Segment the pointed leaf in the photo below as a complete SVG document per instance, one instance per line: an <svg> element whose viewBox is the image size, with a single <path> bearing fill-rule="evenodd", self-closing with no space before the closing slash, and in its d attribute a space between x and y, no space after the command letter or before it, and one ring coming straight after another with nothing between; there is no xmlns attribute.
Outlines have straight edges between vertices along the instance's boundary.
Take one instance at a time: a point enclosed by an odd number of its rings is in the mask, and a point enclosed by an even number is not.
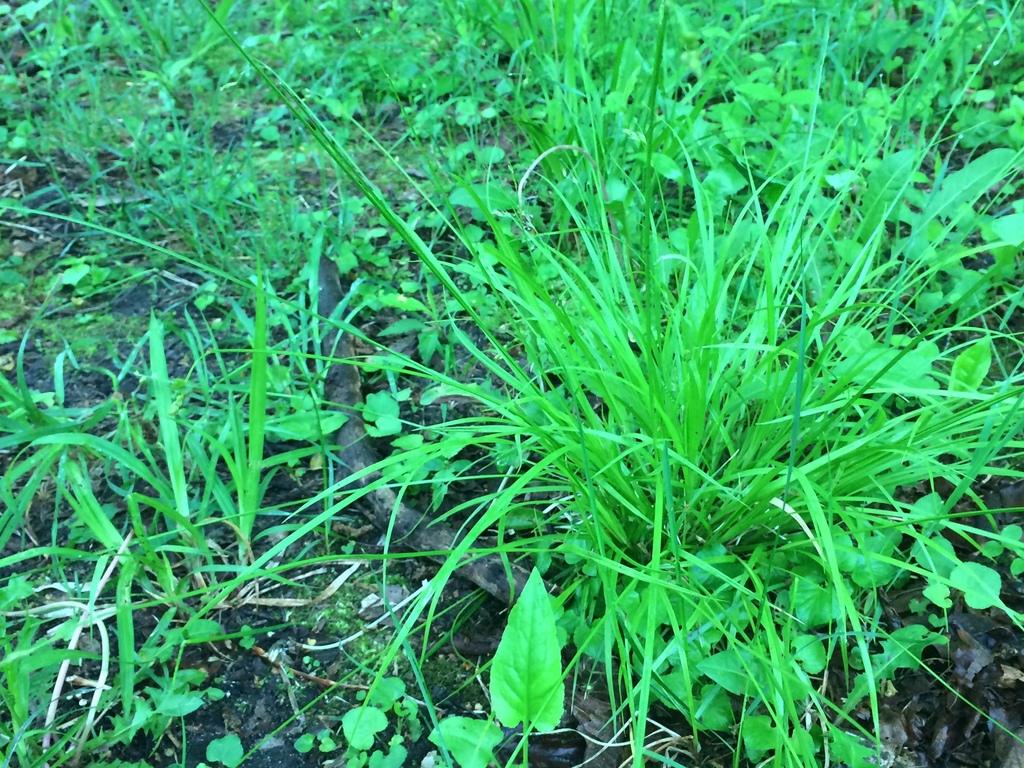
<svg viewBox="0 0 1024 768"><path fill-rule="evenodd" d="M756 686L751 673L751 658L749 653L742 653L737 649L732 648L713 654L702 660L696 666L698 671L720 685L726 690L736 695L750 696L757 695Z"/></svg>
<svg viewBox="0 0 1024 768"><path fill-rule="evenodd" d="M683 175L682 171L674 159L662 153L654 153L651 159L651 164L655 171L664 177L671 180L679 180Z"/></svg>
<svg viewBox="0 0 1024 768"><path fill-rule="evenodd" d="M493 661L490 685L494 714L506 727L513 727L522 722L530 730L549 731L556 728L563 714L564 700L559 641L551 599L545 590L539 573L534 569L518 601L511 610L508 623Z"/></svg>
<svg viewBox="0 0 1024 768"><path fill-rule="evenodd" d="M991 346L987 337L976 341L957 356L952 367L949 386L951 391L957 391L970 392L977 391L987 375L991 365Z"/></svg>
<svg viewBox="0 0 1024 768"><path fill-rule="evenodd" d="M861 222L855 239L864 244L880 224L893 215L889 209L903 189L909 184L910 178L917 162L916 153L912 150L902 150L884 158L869 175L864 184L863 205Z"/></svg>
<svg viewBox="0 0 1024 768"><path fill-rule="evenodd" d="M974 203L986 190L1002 181L1016 156L1013 150L1006 148L999 148L991 151L969 162L964 168L949 175L942 183L940 188L929 201L923 219L927 221L933 218L948 218L954 216L962 205Z"/></svg>
<svg viewBox="0 0 1024 768"><path fill-rule="evenodd" d="M461 186L456 188L449 196L449 202L454 206L462 206L474 209L491 211L500 210L514 210L518 208L518 201L515 195L499 183L493 182L488 184Z"/></svg>

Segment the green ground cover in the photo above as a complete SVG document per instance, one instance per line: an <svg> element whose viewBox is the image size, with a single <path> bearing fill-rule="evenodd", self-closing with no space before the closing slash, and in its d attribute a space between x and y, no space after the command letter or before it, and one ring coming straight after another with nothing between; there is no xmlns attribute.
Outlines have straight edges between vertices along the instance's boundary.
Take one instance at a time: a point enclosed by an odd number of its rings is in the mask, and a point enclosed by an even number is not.
<svg viewBox="0 0 1024 768"><path fill-rule="evenodd" d="M1022 398L1024 17L1018 4L987 2L480 2L342 3L35 2L0 7L0 765L581 765L946 765L970 752L988 765L1023 763L1024 648ZM340 427L355 420L329 403L331 375L358 370L367 440L382 457L374 472L344 465ZM532 576L511 608L458 579L470 561L489 556ZM399 508L416 508L461 535L455 546L410 554ZM332 318L321 317L322 259L341 272L344 297ZM396 499L390 526L365 526L368 500L383 489ZM333 328L345 333L347 353L322 351Z"/></svg>

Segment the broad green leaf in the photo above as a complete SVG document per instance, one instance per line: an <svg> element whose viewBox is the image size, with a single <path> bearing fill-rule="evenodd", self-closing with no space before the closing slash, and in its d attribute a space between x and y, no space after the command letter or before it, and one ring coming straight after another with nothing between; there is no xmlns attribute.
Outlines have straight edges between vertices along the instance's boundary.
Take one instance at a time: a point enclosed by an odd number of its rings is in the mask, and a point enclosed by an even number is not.
<svg viewBox="0 0 1024 768"><path fill-rule="evenodd" d="M654 153L651 159L651 163L655 171L664 177L670 180L679 180L683 175L682 171L674 159L662 153Z"/></svg>
<svg viewBox="0 0 1024 768"><path fill-rule="evenodd" d="M850 326L837 340L839 349L845 357L856 359L879 346L868 329L857 326Z"/></svg>
<svg viewBox="0 0 1024 768"><path fill-rule="evenodd" d="M718 213L723 210L726 200L735 195L747 186L747 181L741 172L731 165L725 164L709 172L702 182L702 188L710 197L712 201L712 211Z"/></svg>
<svg viewBox="0 0 1024 768"><path fill-rule="evenodd" d="M223 737L215 739L208 744L206 751L206 758L209 762L221 764L230 768L240 765L245 752L237 734L229 733Z"/></svg>
<svg viewBox="0 0 1024 768"><path fill-rule="evenodd" d="M949 577L953 587L963 592L965 601L968 606L976 610L984 610L1002 604L1000 597L1001 589L1001 577L999 573L991 568L976 562L969 562L958 565L952 572Z"/></svg>
<svg viewBox="0 0 1024 768"><path fill-rule="evenodd" d="M367 696L366 703L375 706L379 707L383 710L388 710L406 695L406 683L400 678L391 677L380 679Z"/></svg>
<svg viewBox="0 0 1024 768"><path fill-rule="evenodd" d="M898 669L913 669L920 666L922 654L927 647L932 644L945 642L945 638L931 631L924 626L915 624L897 629L881 642L882 652L871 655L872 676L865 672L856 676L853 689L848 698L848 703L855 703L867 696L872 685L878 685L879 681L893 678Z"/></svg>
<svg viewBox="0 0 1024 768"><path fill-rule="evenodd" d="M787 105L806 106L808 107L814 105L819 99L819 94L816 90L804 88L802 89L796 89L788 90L782 96L782 103Z"/></svg>
<svg viewBox="0 0 1024 768"><path fill-rule="evenodd" d="M393 416L379 416L373 425L367 424L366 427L367 434L373 437L386 437L401 434L402 430L402 422Z"/></svg>
<svg viewBox="0 0 1024 768"><path fill-rule="evenodd" d="M952 607L952 602L949 597L950 591L948 587L944 584L930 582L928 586L923 591L924 597L937 606L944 609Z"/></svg>
<svg viewBox="0 0 1024 768"><path fill-rule="evenodd" d="M370 756L368 768L402 768L407 765L408 750L400 744L394 745L389 753L385 754L378 750L373 752Z"/></svg>
<svg viewBox="0 0 1024 768"><path fill-rule="evenodd" d="M868 176L864 185L862 214L855 238L863 244L884 221L891 217L895 210L889 211L897 197L906 186L917 163L916 153L912 150L902 150L884 158Z"/></svg>
<svg viewBox="0 0 1024 768"><path fill-rule="evenodd" d="M926 221L933 218L949 218L955 215L962 205L974 203L985 191L1001 182L1017 155L1012 149L1000 148L991 151L971 161L962 169L948 175L939 189L928 202L922 219Z"/></svg>
<svg viewBox="0 0 1024 768"><path fill-rule="evenodd" d="M955 553L952 543L941 537L933 537L929 539L918 539L911 548L911 555L914 560L929 571L941 577L947 577L960 562Z"/></svg>
<svg viewBox="0 0 1024 768"><path fill-rule="evenodd" d="M399 418L400 405L390 392L385 391L371 394L366 397L363 414L368 434L374 437L382 437L400 434L402 430L402 424Z"/></svg>
<svg viewBox="0 0 1024 768"><path fill-rule="evenodd" d="M806 630L827 625L840 617L840 607L838 598L833 591L824 588L805 578L795 577L790 589L790 609Z"/></svg>
<svg viewBox="0 0 1024 768"><path fill-rule="evenodd" d="M510 611L509 620L493 660L490 684L493 710L497 718L508 728L522 723L530 730L549 731L556 728L563 714L564 700L560 652L554 612L539 572L534 570L518 600Z"/></svg>
<svg viewBox="0 0 1024 768"><path fill-rule="evenodd" d="M376 421L383 416L398 417L400 408L399 405L390 392L384 391L367 395L365 399L365 404L363 412L364 419L368 421Z"/></svg>
<svg viewBox="0 0 1024 768"><path fill-rule="evenodd" d="M702 687L698 707L696 713L696 720L706 727L715 730L728 730L735 724L735 718L730 697L725 689L717 684L709 684Z"/></svg>
<svg viewBox="0 0 1024 768"><path fill-rule="evenodd" d="M159 714L166 717L184 717L200 708L204 704L202 692L196 691L190 691L182 693L168 693L152 688L147 688L146 691L151 694L155 710Z"/></svg>
<svg viewBox="0 0 1024 768"><path fill-rule="evenodd" d="M741 725L743 742L747 757L753 762L757 762L768 752L779 748L782 744L781 733L773 724L771 718L765 715L756 715L743 718Z"/></svg>
<svg viewBox="0 0 1024 768"><path fill-rule="evenodd" d="M830 752L833 759L837 764L841 764L850 768L874 768L878 763L877 751L862 740L857 734L845 732L836 727L832 727L829 731L831 745Z"/></svg>
<svg viewBox="0 0 1024 768"><path fill-rule="evenodd" d="M212 619L193 617L182 629L182 638L191 643L212 642L214 638L222 634L223 630L218 622Z"/></svg>
<svg viewBox="0 0 1024 768"><path fill-rule="evenodd" d="M872 655L872 662L877 678L891 677L895 670L903 668L916 668L920 663L921 655L928 646L936 642L944 642L943 638L921 625L909 625L893 631L888 638L882 641L882 654Z"/></svg>
<svg viewBox="0 0 1024 768"><path fill-rule="evenodd" d="M860 586L870 589L884 585L893 579L899 572L899 566L891 562L886 562L880 558L891 558L902 536L901 530L893 530L873 532L858 537L858 553L857 564L851 569L850 574L853 581Z"/></svg>
<svg viewBox="0 0 1024 768"><path fill-rule="evenodd" d="M628 97L620 91L611 91L605 98L605 108L608 113L621 113L625 112L629 104Z"/></svg>
<svg viewBox="0 0 1024 768"><path fill-rule="evenodd" d="M817 636L801 634L793 637L791 643L793 657L807 673L814 675L823 671L827 662L827 655L825 647L821 640Z"/></svg>
<svg viewBox="0 0 1024 768"><path fill-rule="evenodd" d="M8 611L20 601L33 595L34 591L31 583L18 575L14 575L8 579L3 587L0 587L0 610L4 611Z"/></svg>
<svg viewBox="0 0 1024 768"><path fill-rule="evenodd" d="M1019 213L1006 215L994 220L990 225L992 231L999 239L1007 242L1016 247L1020 247L1024 242L1024 214Z"/></svg>
<svg viewBox="0 0 1024 768"><path fill-rule="evenodd" d="M851 185L857 181L858 177L857 171L849 169L832 174L825 175L825 181L836 191L844 192L850 189Z"/></svg>
<svg viewBox="0 0 1024 768"><path fill-rule="evenodd" d="M758 693L753 677L751 665L756 663L750 653L734 648L730 648L724 651L710 655L695 665L698 671L720 685L729 692L737 695L754 696Z"/></svg>
<svg viewBox="0 0 1024 768"><path fill-rule="evenodd" d="M393 292L387 292L385 293L379 293L376 297L381 306L398 309L404 312L427 312L428 308L419 300L403 293Z"/></svg>
<svg viewBox="0 0 1024 768"><path fill-rule="evenodd" d="M771 101L776 102L781 101L782 95L776 87L770 84L751 82L738 84L733 86L736 92L753 100Z"/></svg>
<svg viewBox="0 0 1024 768"><path fill-rule="evenodd" d="M988 337L976 341L957 356L953 364L949 384L951 391L973 392L977 390L984 380L988 373L991 365L991 347Z"/></svg>
<svg viewBox="0 0 1024 768"><path fill-rule="evenodd" d="M907 388L931 390L938 389L938 383L931 377L933 364L939 353L938 347L932 342L913 342L905 336L893 336L891 347L876 341L866 329L853 326L844 332L837 342L838 348L846 359L833 366L833 373L838 376L849 376L853 383L860 385L873 381L874 386L897 388L903 391Z"/></svg>
<svg viewBox="0 0 1024 768"><path fill-rule="evenodd" d="M505 155L505 151L499 146L481 146L476 149L474 154L477 160L482 164L489 165L497 163L504 159Z"/></svg>
<svg viewBox="0 0 1024 768"><path fill-rule="evenodd" d="M448 717L441 720L429 737L430 742L441 747L442 742L462 768L485 768L492 762L494 750L504 737L502 731L493 721L463 717Z"/></svg>
<svg viewBox="0 0 1024 768"><path fill-rule="evenodd" d="M456 188L449 196L449 202L454 206L462 206L478 210L496 211L513 210L518 209L518 201L515 194L499 183L493 182L488 184L464 186Z"/></svg>
<svg viewBox="0 0 1024 768"><path fill-rule="evenodd" d="M91 267L87 264L79 263L65 269L62 274L60 279L61 285L73 287L78 285L85 276L89 274Z"/></svg>
<svg viewBox="0 0 1024 768"><path fill-rule="evenodd" d="M313 399L304 396L297 410L276 415L265 423L265 431L270 439L283 441L296 440L300 441L317 442L321 437L333 435L346 423L348 417L343 413L331 411L319 414L305 409L306 403Z"/></svg>
<svg viewBox="0 0 1024 768"><path fill-rule="evenodd" d="M361 706L348 711L342 718L343 733L350 746L355 750L366 751L372 747L377 734L383 731L387 726L387 717L379 708L371 706Z"/></svg>
<svg viewBox="0 0 1024 768"><path fill-rule="evenodd" d="M940 495L936 493L930 493L917 500L906 513L908 519L925 522L938 520L943 517L943 501Z"/></svg>

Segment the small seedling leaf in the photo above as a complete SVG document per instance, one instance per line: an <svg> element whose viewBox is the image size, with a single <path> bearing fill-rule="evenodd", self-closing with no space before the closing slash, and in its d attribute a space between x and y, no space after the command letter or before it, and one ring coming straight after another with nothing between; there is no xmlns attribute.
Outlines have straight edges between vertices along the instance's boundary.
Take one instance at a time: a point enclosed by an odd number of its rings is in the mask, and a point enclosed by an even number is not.
<svg viewBox="0 0 1024 768"><path fill-rule="evenodd" d="M305 733L296 739L294 743L294 747L297 752L301 754L309 753L312 749L315 743L315 738L313 734Z"/></svg>
<svg viewBox="0 0 1024 768"><path fill-rule="evenodd" d="M556 728L563 714L564 698L559 642L554 612L539 572L534 569L520 597L510 612L509 619L493 661L490 685L493 709L498 719L509 728L524 723L529 730L548 731Z"/></svg>

